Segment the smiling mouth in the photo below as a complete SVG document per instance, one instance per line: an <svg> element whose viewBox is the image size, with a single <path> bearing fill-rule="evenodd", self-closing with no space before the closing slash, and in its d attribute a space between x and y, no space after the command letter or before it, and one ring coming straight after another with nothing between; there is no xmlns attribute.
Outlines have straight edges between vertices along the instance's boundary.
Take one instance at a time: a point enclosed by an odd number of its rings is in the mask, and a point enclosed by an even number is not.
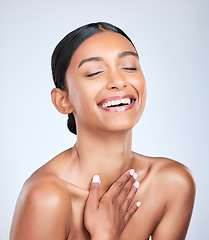
<svg viewBox="0 0 209 240"><path fill-rule="evenodd" d="M123 97L119 97L115 96L115 97L108 98L99 103L98 106L103 109L110 112L118 112L125 111L131 108L132 108L133 104L134 104L136 99L132 96L127 96L127 95Z"/></svg>

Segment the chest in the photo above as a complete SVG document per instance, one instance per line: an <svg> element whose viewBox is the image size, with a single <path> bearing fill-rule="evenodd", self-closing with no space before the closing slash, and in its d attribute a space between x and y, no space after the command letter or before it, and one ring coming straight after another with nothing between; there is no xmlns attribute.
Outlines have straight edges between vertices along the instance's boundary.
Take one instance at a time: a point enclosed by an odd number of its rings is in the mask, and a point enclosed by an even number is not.
<svg viewBox="0 0 209 240"><path fill-rule="evenodd" d="M133 202L140 200L142 204L134 215L130 220L123 231L121 235L120 240L147 240L150 236L159 222L162 216L163 208L164 207L160 200L150 192L139 191L136 195ZM84 214L85 204L86 198L73 198L72 201L72 207L73 211L72 216L72 222L71 231L68 240L90 240L89 234L85 228L84 223Z"/></svg>

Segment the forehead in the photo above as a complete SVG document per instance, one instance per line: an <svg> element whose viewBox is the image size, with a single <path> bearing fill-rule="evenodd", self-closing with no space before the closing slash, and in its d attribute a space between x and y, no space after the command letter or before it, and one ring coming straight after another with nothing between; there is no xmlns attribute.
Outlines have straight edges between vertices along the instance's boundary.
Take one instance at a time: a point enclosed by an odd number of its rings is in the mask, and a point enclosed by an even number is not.
<svg viewBox="0 0 209 240"><path fill-rule="evenodd" d="M71 61L70 66L76 65L82 60L86 58L93 57L104 57L109 55L119 54L120 52L127 51L131 51L136 52L136 51L131 42L126 38L122 35L114 32L108 31L105 31L94 34L83 42L77 49L73 55Z"/></svg>

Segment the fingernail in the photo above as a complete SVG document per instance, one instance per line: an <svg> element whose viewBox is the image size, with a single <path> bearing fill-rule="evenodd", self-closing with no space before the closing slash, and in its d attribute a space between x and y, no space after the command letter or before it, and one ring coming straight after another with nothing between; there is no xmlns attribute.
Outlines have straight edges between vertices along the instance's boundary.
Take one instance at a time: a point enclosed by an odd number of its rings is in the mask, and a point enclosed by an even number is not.
<svg viewBox="0 0 209 240"><path fill-rule="evenodd" d="M92 181L92 183L100 183L100 179L99 175L94 175Z"/></svg>
<svg viewBox="0 0 209 240"><path fill-rule="evenodd" d="M137 180L133 185L134 185L134 188L135 186L138 190L140 184Z"/></svg>
<svg viewBox="0 0 209 240"><path fill-rule="evenodd" d="M135 172L134 168L133 170L132 168L129 172L131 176L133 176Z"/></svg>
<svg viewBox="0 0 209 240"><path fill-rule="evenodd" d="M141 204L141 202L139 200L137 203L136 201L136 205L138 208Z"/></svg>
<svg viewBox="0 0 209 240"><path fill-rule="evenodd" d="M136 181L137 177L137 173L134 173L133 176L133 177Z"/></svg>

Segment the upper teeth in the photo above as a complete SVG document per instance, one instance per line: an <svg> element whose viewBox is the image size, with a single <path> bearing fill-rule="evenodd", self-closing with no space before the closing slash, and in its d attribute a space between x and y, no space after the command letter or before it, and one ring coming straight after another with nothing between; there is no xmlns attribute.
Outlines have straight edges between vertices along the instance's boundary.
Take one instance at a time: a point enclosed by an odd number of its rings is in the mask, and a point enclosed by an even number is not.
<svg viewBox="0 0 209 240"><path fill-rule="evenodd" d="M130 104L131 103L131 99L129 98L123 98L125 99L120 99L119 101L119 99L106 102L107 103L102 104L102 107L108 107L118 105L122 103L123 104Z"/></svg>

